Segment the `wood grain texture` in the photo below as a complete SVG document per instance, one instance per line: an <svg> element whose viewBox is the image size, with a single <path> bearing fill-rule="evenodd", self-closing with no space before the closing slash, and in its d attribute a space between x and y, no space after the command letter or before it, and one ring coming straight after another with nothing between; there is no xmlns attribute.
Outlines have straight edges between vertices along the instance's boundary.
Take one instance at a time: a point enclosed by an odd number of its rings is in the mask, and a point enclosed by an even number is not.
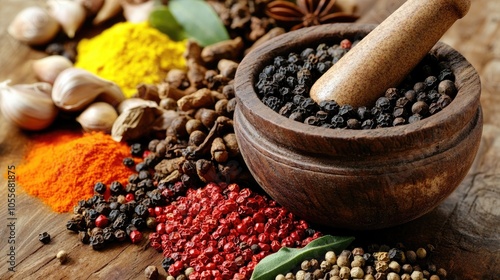
<svg viewBox="0 0 500 280"><path fill-rule="evenodd" d="M496 0L474 0L468 15L456 23L442 39L462 53L480 73L483 88L481 100L483 106L485 123L480 147L475 161L468 175L456 190L436 209L411 223L385 230L362 232L331 232L335 234L355 234L358 245L373 242L393 244L400 241L411 247L433 242L437 248L433 258L437 265L447 269L451 279L497 279L500 274L500 189L500 126L498 122L500 115L500 47L498 39L500 35L500 3ZM0 176L0 279L144 279L143 271L146 266L152 264L160 267L162 256L150 248L146 248L146 242L136 245L122 245L100 252L81 245L76 236L64 229L68 214L55 214L37 199L22 193L22 189L18 187L17 213L17 273L7 271L6 255L8 251L6 225L7 211L6 204L7 194L5 177ZM39 0L0 0L0 81L11 79L15 83L35 81L29 66L29 59L41 58L44 54L16 42L6 34L6 27L21 8L45 1ZM0 117L0 174L5 173L9 164L19 165L26 150L30 134L23 133ZM360 21L379 23L401 4L404 0L358 0L362 5L360 11L363 15ZM61 266L54 257L61 248L69 251L70 263ZM49 246L38 242L38 234L48 230L54 238Z"/></svg>

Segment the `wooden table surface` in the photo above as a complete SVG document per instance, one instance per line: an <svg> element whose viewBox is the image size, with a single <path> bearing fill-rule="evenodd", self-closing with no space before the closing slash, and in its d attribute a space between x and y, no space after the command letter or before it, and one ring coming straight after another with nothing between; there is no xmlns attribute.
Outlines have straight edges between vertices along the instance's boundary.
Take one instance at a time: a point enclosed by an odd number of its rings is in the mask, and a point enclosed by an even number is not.
<svg viewBox="0 0 500 280"><path fill-rule="evenodd" d="M438 267L443 267L448 271L449 279L500 279L500 123L500 33L500 2L496 0L474 0L468 15L458 22L443 36L442 40L461 52L479 72L482 83L482 94L481 101L484 112L484 130L481 145L474 164L466 178L453 194L432 212L405 225L383 230L363 232L332 232L332 234L354 234L359 242L393 243L399 241L410 247L420 246L430 243L437 247L433 259ZM65 224L71 215L54 213L36 198L24 194L21 187L17 186L14 216L7 216L7 183L5 178L0 176L0 220L2 225L0 232L0 279L144 279L143 272L147 265L156 265L164 276L161 266L162 255L147 246L146 239L140 245L123 244L98 252L80 243L75 235L66 230ZM25 7L42 2L31 0L0 0L0 82L11 78L12 84L34 82L35 78L31 72L30 60L44 57L43 53L19 43L7 34L6 28L18 11ZM13 126L0 117L0 173L5 174L10 165L20 165L30 136ZM405 1L401 0L357 0L360 4L361 22L379 23ZM15 272L9 272L10 234L8 217L15 217ZM61 266L54 257L61 248L69 252L70 262ZM38 239L38 234L49 230L53 239L49 245L43 245Z"/></svg>

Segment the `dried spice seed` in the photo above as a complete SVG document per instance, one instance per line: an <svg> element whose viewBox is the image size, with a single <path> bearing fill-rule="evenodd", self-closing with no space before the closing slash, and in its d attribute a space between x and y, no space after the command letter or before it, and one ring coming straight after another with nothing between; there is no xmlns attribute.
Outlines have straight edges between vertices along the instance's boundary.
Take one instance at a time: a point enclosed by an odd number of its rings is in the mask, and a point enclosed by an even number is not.
<svg viewBox="0 0 500 280"><path fill-rule="evenodd" d="M39 241L40 241L44 244L46 244L50 243L51 239L50 233L49 235L47 232L42 232L44 233L40 233L38 237Z"/></svg>
<svg viewBox="0 0 500 280"><path fill-rule="evenodd" d="M273 65L266 66L259 76L256 86L256 90L264 104L280 114L293 120L316 126L330 128L369 129L405 125L422 119L437 113L451 102L451 99L441 98L441 103L437 103L442 94L449 91L455 93L449 97L456 96L456 89L448 82L439 79L440 72L445 73L440 67L447 67L446 62L440 61L429 53L399 87L387 89L384 96L380 97L372 108L353 108L348 105L339 106L333 101L323 101L321 105L309 101L309 90L313 83L326 70L324 61L338 61L349 49L347 42L353 43L345 38L341 43L330 46L323 44L318 45L316 49L308 47L299 53L289 53L286 60L284 56L275 57ZM328 118L317 119L319 110L328 114ZM318 68L319 63L323 64Z"/></svg>

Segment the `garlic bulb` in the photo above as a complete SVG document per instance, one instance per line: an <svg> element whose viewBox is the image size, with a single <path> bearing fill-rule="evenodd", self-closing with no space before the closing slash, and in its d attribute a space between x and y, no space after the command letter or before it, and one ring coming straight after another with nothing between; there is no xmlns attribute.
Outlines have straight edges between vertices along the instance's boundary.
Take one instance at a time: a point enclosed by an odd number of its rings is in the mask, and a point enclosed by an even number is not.
<svg viewBox="0 0 500 280"><path fill-rule="evenodd" d="M49 7L49 13L59 22L67 36L70 38L73 38L77 30L81 27L85 20L86 16L86 11L84 7L80 4L72 0L48 0L47 4Z"/></svg>
<svg viewBox="0 0 500 280"><path fill-rule="evenodd" d="M26 8L16 15L16 16L7 29L8 33L17 40L32 45L42 45L48 43L56 36L60 29L59 23L44 9L36 6Z"/></svg>
<svg viewBox="0 0 500 280"><path fill-rule="evenodd" d="M41 130L49 126L55 119L58 113L57 108L52 101L50 94L52 87L50 84L42 82L31 84L22 84L11 86L8 85L9 81L0 83L0 90L1 102L0 107L4 117L23 129L30 130Z"/></svg>
<svg viewBox="0 0 500 280"><path fill-rule="evenodd" d="M75 120L80 123L83 129L88 132L95 131L101 131L106 133L110 133L112 128L113 124L118 117L118 115L114 107L107 103L103 102L95 102L88 106Z"/></svg>
<svg viewBox="0 0 500 280"><path fill-rule="evenodd" d="M139 3L133 1L127 0L120 0L123 9L123 13L125 18L128 22L137 22L135 23L147 21L151 12L155 6L155 1L151 0L145 1L139 1Z"/></svg>
<svg viewBox="0 0 500 280"><path fill-rule="evenodd" d="M98 25L117 15L117 14L121 12L122 8L120 2L120 0L104 0L104 3L102 7L94 18L92 23L95 25Z"/></svg>
<svg viewBox="0 0 500 280"><path fill-rule="evenodd" d="M64 70L73 66L73 63L67 58L63 56L59 55L52 55L41 59L35 60L32 65L33 70L36 76L40 81L49 83L53 84L57 76Z"/></svg>
<svg viewBox="0 0 500 280"><path fill-rule="evenodd" d="M59 74L54 83L52 93L52 98L56 106L67 111L81 111L96 99L109 103L113 106L117 106L125 97L119 86L112 82L101 78L85 70L73 67L64 70Z"/></svg>

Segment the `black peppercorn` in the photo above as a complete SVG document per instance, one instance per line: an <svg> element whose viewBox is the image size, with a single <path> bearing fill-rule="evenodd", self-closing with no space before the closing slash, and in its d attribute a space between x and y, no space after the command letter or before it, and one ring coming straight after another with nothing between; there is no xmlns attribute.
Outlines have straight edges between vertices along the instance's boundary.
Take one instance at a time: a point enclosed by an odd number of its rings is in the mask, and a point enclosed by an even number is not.
<svg viewBox="0 0 500 280"><path fill-rule="evenodd" d="M135 208L135 210L134 210L136 214L140 217L146 217L148 214L148 210L146 206L142 204L138 204Z"/></svg>
<svg viewBox="0 0 500 280"><path fill-rule="evenodd" d="M110 186L110 190L112 195L116 195L122 193L123 191L123 185L118 181L113 181Z"/></svg>
<svg viewBox="0 0 500 280"><path fill-rule="evenodd" d="M133 157L142 157L144 151L142 145L139 143L133 143L130 148L130 152Z"/></svg>
<svg viewBox="0 0 500 280"><path fill-rule="evenodd" d="M105 190L106 192L106 188L105 184L101 182L97 182L94 186L94 191L100 194L104 194Z"/></svg>
<svg viewBox="0 0 500 280"><path fill-rule="evenodd" d="M104 242L105 244L104 236L101 234L97 234L95 235L91 235L89 240L89 244L93 247L91 248L95 250L100 250L104 248Z"/></svg>
<svg viewBox="0 0 500 280"><path fill-rule="evenodd" d="M119 241L124 241L127 237L127 236L125 231L121 229L117 229L116 231L115 229L114 235L116 240Z"/></svg>
<svg viewBox="0 0 500 280"><path fill-rule="evenodd" d="M135 162L131 157L128 157L124 158L122 162L125 166L130 167L134 166Z"/></svg>
<svg viewBox="0 0 500 280"><path fill-rule="evenodd" d="M90 238L90 236L87 231L79 231L78 236L79 240L84 244L89 244Z"/></svg>
<svg viewBox="0 0 500 280"><path fill-rule="evenodd" d="M438 104L440 108L444 108L448 106L451 102L452 100L450 96L446 94L442 94L439 98L436 103Z"/></svg>
<svg viewBox="0 0 500 280"><path fill-rule="evenodd" d="M47 232L42 232L44 233L40 233L38 238L40 242L41 241L43 244L47 244L50 243L51 239L50 233L49 235Z"/></svg>
<svg viewBox="0 0 500 280"><path fill-rule="evenodd" d="M428 114L429 112L429 105L423 101L418 101L413 104L411 109L413 114L419 114L420 116L424 116Z"/></svg>
<svg viewBox="0 0 500 280"><path fill-rule="evenodd" d="M137 172L144 171L149 169L148 165L143 161L143 162L138 163L135 167L135 169Z"/></svg>
<svg viewBox="0 0 500 280"><path fill-rule="evenodd" d="M162 260L162 266L167 273L169 268L175 261L173 258L167 257Z"/></svg>

